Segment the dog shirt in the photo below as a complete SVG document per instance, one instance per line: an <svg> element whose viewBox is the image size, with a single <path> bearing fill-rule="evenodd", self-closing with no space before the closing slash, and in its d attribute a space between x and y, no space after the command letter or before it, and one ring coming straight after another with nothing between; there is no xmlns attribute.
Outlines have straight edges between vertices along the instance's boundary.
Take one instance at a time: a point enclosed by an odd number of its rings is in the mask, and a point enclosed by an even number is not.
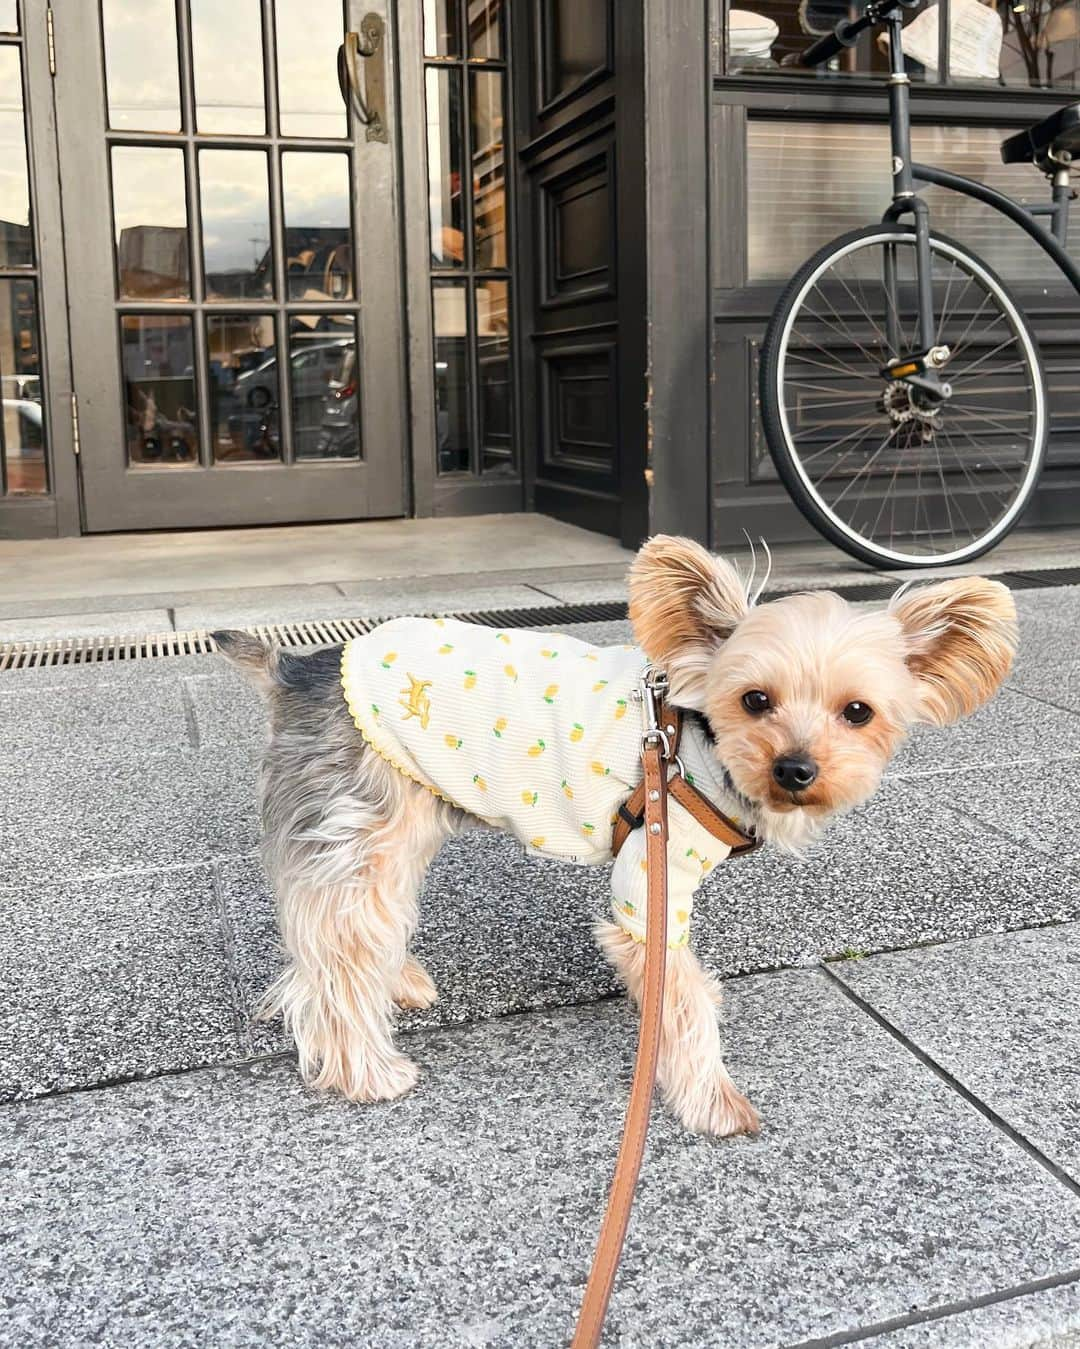
<svg viewBox="0 0 1080 1349"><path fill-rule="evenodd" d="M521 630L503 631L453 620L397 618L344 645L341 680L352 719L367 743L399 771L439 797L496 828L513 833L532 853L588 865L610 861L613 827L619 807L641 782L642 713L633 696L648 662L643 652L633 646L599 647L568 636ZM669 797L669 946L686 945L694 892L707 872L730 851ZM618 924L637 941L644 941L647 886L645 830L632 830L615 861L612 874L613 913ZM701 730L687 723L679 751L689 780L714 803L734 804Z"/></svg>

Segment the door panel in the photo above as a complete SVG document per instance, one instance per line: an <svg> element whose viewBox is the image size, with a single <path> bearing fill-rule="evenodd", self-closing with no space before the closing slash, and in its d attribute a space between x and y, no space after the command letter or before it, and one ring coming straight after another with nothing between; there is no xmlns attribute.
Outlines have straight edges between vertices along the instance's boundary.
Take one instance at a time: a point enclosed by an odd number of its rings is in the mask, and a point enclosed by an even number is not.
<svg viewBox="0 0 1080 1349"><path fill-rule="evenodd" d="M388 141L370 138L338 93L335 55L346 27L357 31L377 0L243 0L225 5L216 0L90 0L56 8L57 53L81 52L80 78L57 80L64 218L71 292L72 361L78 404L86 527L90 530L189 527L386 516L404 512L405 456L401 273L393 100L389 100ZM396 87L390 25L382 43L387 89Z"/></svg>

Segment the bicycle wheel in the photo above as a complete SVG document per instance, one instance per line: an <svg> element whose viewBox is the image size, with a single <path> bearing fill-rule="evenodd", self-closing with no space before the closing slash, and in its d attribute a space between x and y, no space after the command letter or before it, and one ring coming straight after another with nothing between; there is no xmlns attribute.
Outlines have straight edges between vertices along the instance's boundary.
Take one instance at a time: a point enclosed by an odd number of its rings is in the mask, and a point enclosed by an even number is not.
<svg viewBox="0 0 1080 1349"><path fill-rule="evenodd" d="M884 223L839 237L806 262L786 288L771 319L762 351L760 393L766 440L781 480L804 515L824 536L856 558L880 568L914 568L969 561L994 546L1013 527L1036 488L1045 455L1047 431L1046 386L1037 345L1020 308L993 271L961 245L939 234L930 238L936 343L950 350L941 374L952 395L937 403L904 381L884 378L887 363L913 355L918 342L914 227Z"/></svg>

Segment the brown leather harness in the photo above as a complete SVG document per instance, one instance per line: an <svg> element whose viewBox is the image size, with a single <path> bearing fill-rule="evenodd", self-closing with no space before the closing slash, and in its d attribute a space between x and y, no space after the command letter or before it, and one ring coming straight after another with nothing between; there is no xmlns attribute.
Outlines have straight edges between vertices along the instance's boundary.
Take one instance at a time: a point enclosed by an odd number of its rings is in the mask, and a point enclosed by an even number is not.
<svg viewBox="0 0 1080 1349"><path fill-rule="evenodd" d="M646 828L647 897L644 983L641 1000L639 1040L622 1139L602 1225L572 1344L573 1349L594 1349L599 1343L628 1224L645 1145L659 1053L667 950L667 855L669 794L707 830L730 847L732 857L757 849L760 841L733 822L684 778L678 756L684 714L666 704L667 676L649 667L635 696L643 703L645 727L642 739L643 781L620 810L614 829L612 851L617 854L634 827ZM676 775L669 778L670 766L676 767Z"/></svg>

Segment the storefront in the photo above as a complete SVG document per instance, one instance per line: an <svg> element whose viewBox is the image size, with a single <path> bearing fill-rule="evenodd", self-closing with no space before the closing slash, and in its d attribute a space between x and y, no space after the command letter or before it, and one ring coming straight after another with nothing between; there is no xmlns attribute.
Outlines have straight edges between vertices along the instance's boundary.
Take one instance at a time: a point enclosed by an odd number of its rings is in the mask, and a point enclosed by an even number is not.
<svg viewBox="0 0 1080 1349"><path fill-rule="evenodd" d="M0 0L0 537L537 509L636 542L651 528L675 528L725 545L747 530L781 540L806 533L774 476L756 416L756 366L762 333L782 282L819 242L878 217L888 191L884 58L871 35L825 71L796 66L797 53L850 9L836 0L764 1L733 16L716 0L398 0L115 0L51 6L44 0ZM1039 201L1046 187L1036 169L999 163L998 140L1073 98L1080 54L1080 1L985 5L1004 35L993 69L973 67L956 25L974 0L946 1L933 55L911 65L917 156ZM1016 291L1038 328L1053 394L1051 464L1031 518L1044 522L1080 516L1076 298L1024 237L968 200L932 193L939 228L976 245ZM346 31L359 33L354 94L347 109L338 87L337 52Z"/></svg>

